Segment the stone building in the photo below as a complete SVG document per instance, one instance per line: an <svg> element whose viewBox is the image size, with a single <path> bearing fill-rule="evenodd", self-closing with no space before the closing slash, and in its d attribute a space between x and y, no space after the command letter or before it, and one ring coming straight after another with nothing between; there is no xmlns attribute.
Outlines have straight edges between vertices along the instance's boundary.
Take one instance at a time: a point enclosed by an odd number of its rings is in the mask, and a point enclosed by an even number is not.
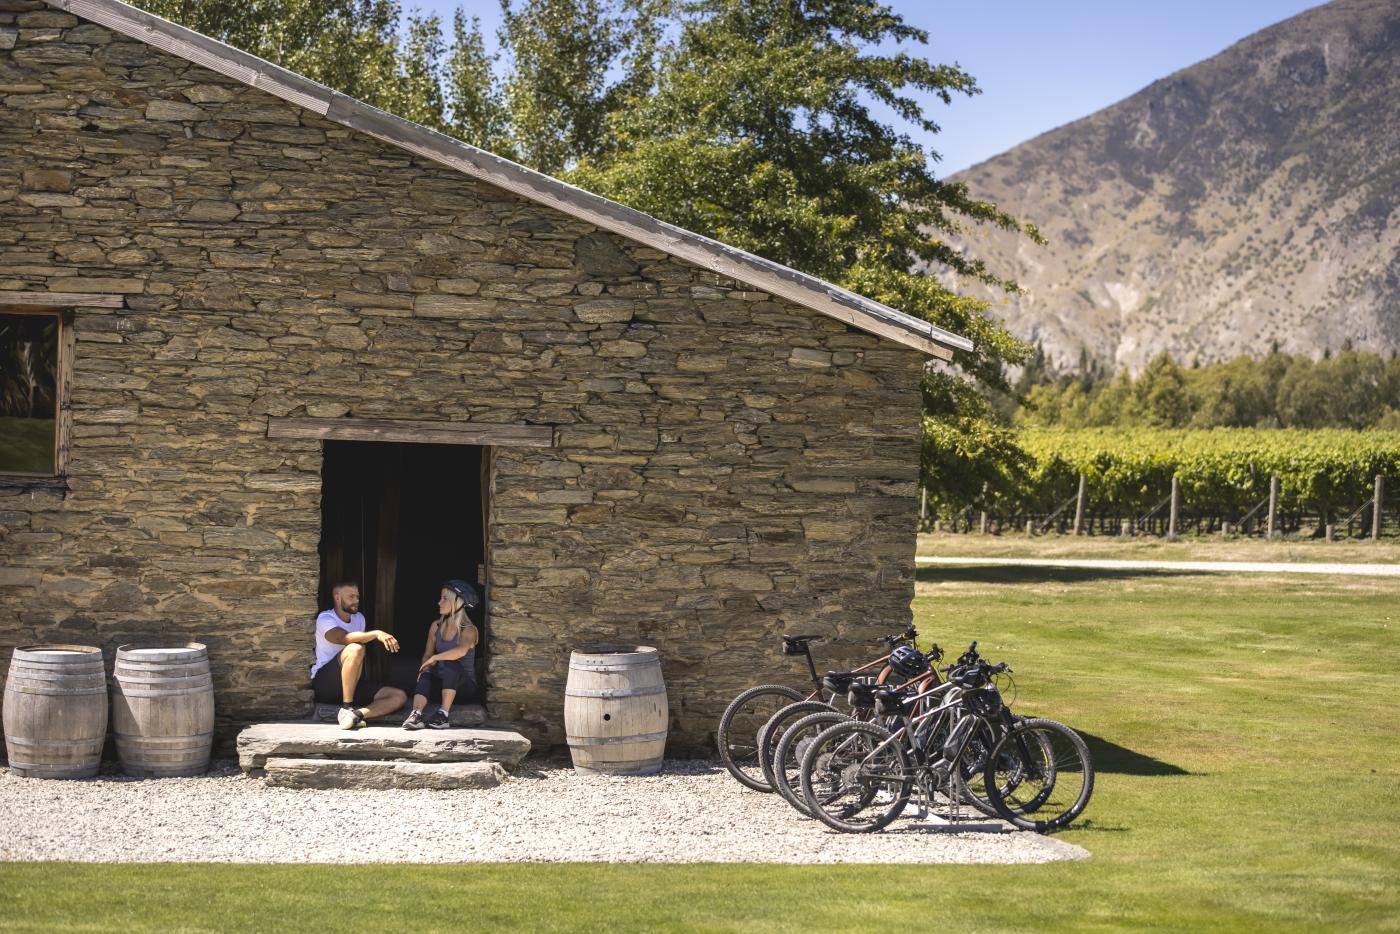
<svg viewBox="0 0 1400 934"><path fill-rule="evenodd" d="M383 113L272 65L112 0L0 0L0 315L48 314L58 324L53 469L0 478L0 669L19 643L198 639L210 645L222 726L307 713L312 620L334 577L359 577L371 626L393 629L416 655L443 576L476 577L489 593L482 624L485 704L538 740L558 742L570 646L599 639L656 644L663 655L677 749L702 747L728 699L742 687L788 671L774 643L783 630L828 633L822 657L833 666L870 652L872 638L907 624L913 590L921 367L968 341L828 284L676 228Z"/></svg>

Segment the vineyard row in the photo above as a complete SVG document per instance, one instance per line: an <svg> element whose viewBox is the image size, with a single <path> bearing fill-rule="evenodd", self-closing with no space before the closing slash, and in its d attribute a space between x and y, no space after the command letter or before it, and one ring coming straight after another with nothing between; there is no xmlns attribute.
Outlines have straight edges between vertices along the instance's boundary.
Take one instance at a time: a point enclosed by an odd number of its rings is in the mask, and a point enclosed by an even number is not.
<svg viewBox="0 0 1400 934"><path fill-rule="evenodd" d="M1377 530L1400 531L1400 432L1384 431L1218 429L1209 431L1095 429L1072 431L1047 429L1028 431L1021 442L1031 461L1025 469L987 484L979 495L962 502L928 496L921 511L924 526L961 531L1084 531L1093 534L1182 534L1226 531L1316 535L1373 536Z"/></svg>

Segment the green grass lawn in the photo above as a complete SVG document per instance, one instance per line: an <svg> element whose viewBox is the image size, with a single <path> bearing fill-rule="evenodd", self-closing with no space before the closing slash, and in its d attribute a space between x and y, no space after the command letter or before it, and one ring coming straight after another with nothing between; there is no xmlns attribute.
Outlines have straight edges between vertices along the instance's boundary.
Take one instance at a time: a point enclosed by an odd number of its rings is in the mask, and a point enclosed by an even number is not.
<svg viewBox="0 0 1400 934"><path fill-rule="evenodd" d="M1170 541L1150 536L1131 537L1052 535L1028 537L1023 534L988 535L941 533L922 534L918 538L919 555L954 557L972 556L981 557L1105 559L1201 561L1383 563L1400 563L1400 542L1393 524L1383 528L1386 534L1378 543L1367 540L1327 542L1319 540L1275 539L1201 536Z"/></svg>
<svg viewBox="0 0 1400 934"><path fill-rule="evenodd" d="M1093 852L1087 861L1036 866L880 867L489 865L417 867L0 865L0 928L8 930L479 930L886 931L899 928L995 931L1400 929L1400 764L1397 752L1400 591L1392 581L992 568L922 569L915 610L921 631L955 651L975 636L989 658L1008 660L1017 671L1017 710L1060 718L1090 736L1100 771L1086 818L1060 836ZM347 832L357 832L352 803L347 801Z"/></svg>

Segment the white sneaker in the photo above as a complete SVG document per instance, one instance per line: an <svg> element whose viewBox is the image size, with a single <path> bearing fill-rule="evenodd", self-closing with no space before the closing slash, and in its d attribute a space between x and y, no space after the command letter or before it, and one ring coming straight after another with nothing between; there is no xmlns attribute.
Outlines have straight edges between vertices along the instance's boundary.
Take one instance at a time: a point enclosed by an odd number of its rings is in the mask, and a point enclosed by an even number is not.
<svg viewBox="0 0 1400 934"><path fill-rule="evenodd" d="M364 727L366 723L363 717L355 707L346 705L341 707L337 714L337 722L342 730L352 730Z"/></svg>

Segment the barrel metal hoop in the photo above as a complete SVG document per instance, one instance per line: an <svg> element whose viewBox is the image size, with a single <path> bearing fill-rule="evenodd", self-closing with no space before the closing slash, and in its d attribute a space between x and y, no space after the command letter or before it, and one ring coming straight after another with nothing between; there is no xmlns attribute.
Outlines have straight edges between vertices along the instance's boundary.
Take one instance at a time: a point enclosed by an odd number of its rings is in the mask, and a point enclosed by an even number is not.
<svg viewBox="0 0 1400 934"><path fill-rule="evenodd" d="M566 696L609 699L615 698L663 695L667 692L664 684L634 688L604 689L566 689Z"/></svg>
<svg viewBox="0 0 1400 934"><path fill-rule="evenodd" d="M617 762L597 763L590 765L574 765L575 771L579 773L622 776L642 776L658 774L663 768L663 759L660 755L649 759L633 760L625 760Z"/></svg>
<svg viewBox="0 0 1400 934"><path fill-rule="evenodd" d="M31 688L23 682L12 682L6 686L6 693L13 691L14 693L56 697L107 695L106 686L84 690L67 690L59 691Z"/></svg>
<svg viewBox="0 0 1400 934"><path fill-rule="evenodd" d="M621 663L614 661L590 664L571 661L569 668L575 671L608 672L634 671L645 668L654 668L659 671L660 667L655 658L650 658L631 664Z"/></svg>
<svg viewBox="0 0 1400 934"><path fill-rule="evenodd" d="M6 743L20 747L40 747L73 748L89 747L99 749L105 744L106 737L104 732L103 737L75 739L71 738L47 739L32 738L19 736L6 736Z"/></svg>
<svg viewBox="0 0 1400 934"><path fill-rule="evenodd" d="M567 744L571 746L591 746L649 742L666 739L669 731L665 730L661 732L612 737L592 737L566 736Z"/></svg>
<svg viewBox="0 0 1400 934"><path fill-rule="evenodd" d="M191 745L210 742L213 736L212 731L195 734L187 734L176 736L157 736L117 733L115 737L118 743L127 743L161 745L172 745L186 744Z"/></svg>

